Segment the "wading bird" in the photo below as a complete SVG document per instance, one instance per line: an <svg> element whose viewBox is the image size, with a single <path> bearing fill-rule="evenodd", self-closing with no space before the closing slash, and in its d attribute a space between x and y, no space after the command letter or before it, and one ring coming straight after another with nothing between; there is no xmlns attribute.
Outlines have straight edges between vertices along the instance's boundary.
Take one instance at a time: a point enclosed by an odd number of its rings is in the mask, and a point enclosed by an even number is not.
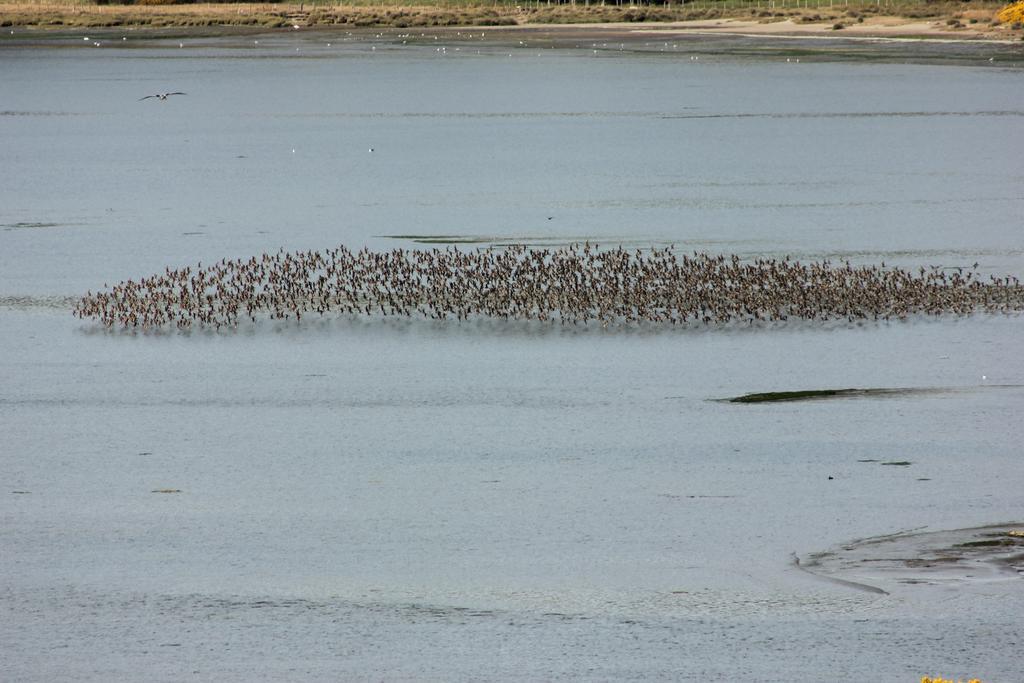
<svg viewBox="0 0 1024 683"><path fill-rule="evenodd" d="M138 101L142 101L146 99L153 98L157 98L161 100L165 100L169 97L175 95L185 95L188 93L180 92L169 92L167 93L161 93L150 95L144 97L139 99Z"/></svg>
<svg viewBox="0 0 1024 683"><path fill-rule="evenodd" d="M697 326L738 325L751 326L794 320L847 322L901 320L916 316L965 316L977 313L1018 314L1024 310L1024 287L1011 275L982 282L976 269L919 268L916 273L897 267L793 261L789 257L742 259L737 255L677 252L673 246L646 251L604 248L587 243L540 249L521 244L462 252L454 245L441 250L351 251L342 245L321 251L280 252L163 271L137 281L128 280L80 298L73 311L80 317L97 319L104 327L144 328L235 328L244 321L301 319L315 315L374 315L466 320L481 317L578 325L593 322L603 327L642 324Z"/></svg>

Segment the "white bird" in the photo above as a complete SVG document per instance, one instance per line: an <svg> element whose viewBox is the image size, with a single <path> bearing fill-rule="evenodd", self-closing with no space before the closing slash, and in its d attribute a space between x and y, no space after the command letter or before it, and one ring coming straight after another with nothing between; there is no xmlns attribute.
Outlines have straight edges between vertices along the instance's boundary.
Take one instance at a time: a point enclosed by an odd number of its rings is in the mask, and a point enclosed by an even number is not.
<svg viewBox="0 0 1024 683"><path fill-rule="evenodd" d="M182 92L168 92L166 93L161 93L150 95L144 97L139 99L138 101L142 101L146 99L152 98L156 98L162 100L166 100L168 97L176 95L185 95L188 93Z"/></svg>

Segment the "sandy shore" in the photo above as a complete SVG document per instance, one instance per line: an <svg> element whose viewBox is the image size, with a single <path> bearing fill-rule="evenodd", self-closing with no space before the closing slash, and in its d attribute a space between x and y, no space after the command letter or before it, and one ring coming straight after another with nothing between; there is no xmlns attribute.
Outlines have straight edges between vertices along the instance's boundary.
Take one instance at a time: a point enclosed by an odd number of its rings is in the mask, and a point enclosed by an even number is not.
<svg viewBox="0 0 1024 683"><path fill-rule="evenodd" d="M710 33L726 33L756 36L821 37L843 37L963 40L1020 40L1010 29L981 22L962 25L958 28L953 28L944 21L930 21L893 16L879 16L865 19L862 23L843 21L813 21L797 20L793 18L767 23L752 20L731 18L678 22L647 29L657 33L679 34Z"/></svg>

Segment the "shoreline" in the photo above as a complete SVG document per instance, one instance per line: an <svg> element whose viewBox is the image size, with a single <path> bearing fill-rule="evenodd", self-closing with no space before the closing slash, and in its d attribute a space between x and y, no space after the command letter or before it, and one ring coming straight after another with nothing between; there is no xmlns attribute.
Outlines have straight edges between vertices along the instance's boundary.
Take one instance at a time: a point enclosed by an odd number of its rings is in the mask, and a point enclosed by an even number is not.
<svg viewBox="0 0 1024 683"><path fill-rule="evenodd" d="M479 47L504 49L538 48L576 49L593 46L598 52L625 49L642 52L658 51L662 42L677 41L704 56L751 55L864 61L912 60L916 63L939 63L968 61L993 62L1002 66L1024 66L1024 37L1003 34L953 33L919 22L881 26L868 24L851 31L834 31L822 25L782 23L767 26L736 19L723 19L710 24L705 21L654 23L535 24L476 27L418 27L411 29L322 25L286 29L239 25L175 26L23 27L0 29L0 50L45 47L76 49L155 47L168 42L189 41L190 46L236 46L237 40L260 37L306 41L321 36L360 43L393 44L398 47L426 45L439 39L456 43L473 42ZM82 36L92 36L88 42L82 42Z"/></svg>

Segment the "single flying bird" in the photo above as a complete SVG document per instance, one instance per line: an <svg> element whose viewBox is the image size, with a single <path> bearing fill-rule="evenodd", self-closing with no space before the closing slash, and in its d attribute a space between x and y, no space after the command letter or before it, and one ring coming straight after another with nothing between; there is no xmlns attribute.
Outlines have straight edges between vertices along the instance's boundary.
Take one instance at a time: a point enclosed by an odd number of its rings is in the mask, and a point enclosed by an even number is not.
<svg viewBox="0 0 1024 683"><path fill-rule="evenodd" d="M188 93L180 92L168 92L166 93L161 93L150 95L144 97L139 99L138 101L142 101L146 99L153 98L157 98L161 100L165 100L169 97L175 95L185 95Z"/></svg>

